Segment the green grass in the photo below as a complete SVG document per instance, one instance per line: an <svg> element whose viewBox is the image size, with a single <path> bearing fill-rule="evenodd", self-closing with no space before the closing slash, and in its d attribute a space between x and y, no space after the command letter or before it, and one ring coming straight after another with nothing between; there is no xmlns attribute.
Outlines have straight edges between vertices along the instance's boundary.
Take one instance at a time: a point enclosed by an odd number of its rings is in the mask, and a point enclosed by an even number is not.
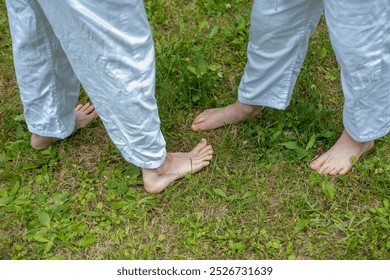
<svg viewBox="0 0 390 280"><path fill-rule="evenodd" d="M390 259L390 223L389 136L379 139L375 147L360 160L349 174L330 178L318 175L307 167L311 159L331 146L342 131L341 117L343 97L339 80L339 70L332 51L323 21L314 35L289 108L285 111L265 109L259 119L208 132L192 132L189 125L196 115L207 108L227 105L236 101L237 87L245 65L251 1L247 0L165 0L149 0L145 3L155 39L157 62L157 96L163 131L169 150L189 150L204 136L213 146L215 157L208 168L175 183L162 194L150 196L143 191L139 169L125 162L109 139L100 120L65 140L42 151L32 150L29 144L29 133L24 122L12 61L11 46L4 3L0 1L0 130L0 259ZM81 102L88 100L83 92Z"/></svg>

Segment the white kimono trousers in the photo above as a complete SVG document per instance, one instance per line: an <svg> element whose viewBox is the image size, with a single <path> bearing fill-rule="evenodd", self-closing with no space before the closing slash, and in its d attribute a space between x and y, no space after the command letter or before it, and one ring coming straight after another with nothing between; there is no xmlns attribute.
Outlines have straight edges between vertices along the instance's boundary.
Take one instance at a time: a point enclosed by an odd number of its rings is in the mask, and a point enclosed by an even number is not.
<svg viewBox="0 0 390 280"><path fill-rule="evenodd" d="M102 1L84 0L6 0L13 45L14 63L26 121L30 132L47 137L65 138L73 132L75 124L75 106L78 101L80 82L88 94L107 130L110 137L127 161L144 168L156 168L162 165L166 156L165 141L160 130L160 121L155 96L155 58L153 40L142 0L106 0Z"/></svg>
<svg viewBox="0 0 390 280"><path fill-rule="evenodd" d="M388 134L390 130L390 0L255 0L251 15L251 26L249 43L247 51L248 60L238 93L238 99L241 103L248 104L266 106L278 109L284 109L289 105L294 86L306 53L310 37L317 25L321 15L324 9L331 42L341 69L341 79L345 101L343 115L344 126L353 139L362 142L373 140Z"/></svg>

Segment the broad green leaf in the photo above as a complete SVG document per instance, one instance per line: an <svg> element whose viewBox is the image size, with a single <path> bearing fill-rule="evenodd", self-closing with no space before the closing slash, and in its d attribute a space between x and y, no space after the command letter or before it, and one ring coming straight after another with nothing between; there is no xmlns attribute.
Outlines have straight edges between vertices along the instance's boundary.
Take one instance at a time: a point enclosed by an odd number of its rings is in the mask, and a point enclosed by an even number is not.
<svg viewBox="0 0 390 280"><path fill-rule="evenodd" d="M129 203L123 200L121 201L115 202L111 204L111 207L114 209L120 209L124 207Z"/></svg>
<svg viewBox="0 0 390 280"><path fill-rule="evenodd" d="M270 140L271 142L275 142L275 140L277 140L283 132L282 130L276 130L278 131L274 132Z"/></svg>
<svg viewBox="0 0 390 280"><path fill-rule="evenodd" d="M0 199L0 207L3 206L5 206L9 204L13 199L14 198L10 196L6 196Z"/></svg>
<svg viewBox="0 0 390 280"><path fill-rule="evenodd" d="M30 163L25 164L23 167L24 170L37 169L35 168L39 167L39 165L35 163L30 162Z"/></svg>
<svg viewBox="0 0 390 280"><path fill-rule="evenodd" d="M68 198L70 194L69 192L64 192L60 194L60 197L59 197L62 202L65 202Z"/></svg>
<svg viewBox="0 0 390 280"><path fill-rule="evenodd" d="M294 150L296 155L298 156L296 157L300 159L305 157L306 155L307 157L308 152L305 150L301 148Z"/></svg>
<svg viewBox="0 0 390 280"><path fill-rule="evenodd" d="M66 192L60 193L57 192L53 194L53 199L55 204L61 205L62 204L67 200L69 196L69 192Z"/></svg>
<svg viewBox="0 0 390 280"><path fill-rule="evenodd" d="M44 226L48 228L50 228L50 224L51 220L49 215L48 214L44 212L40 212L38 215L39 222Z"/></svg>
<svg viewBox="0 0 390 280"><path fill-rule="evenodd" d="M44 260L68 260L68 258L64 256L59 256L55 255L57 256L50 256Z"/></svg>
<svg viewBox="0 0 390 280"><path fill-rule="evenodd" d="M196 71L195 67L189 66L187 66L187 70L188 70L193 73L193 74L198 75L197 70Z"/></svg>
<svg viewBox="0 0 390 280"><path fill-rule="evenodd" d="M388 199L384 199L384 202L383 202L386 209L389 209L390 207L390 203Z"/></svg>
<svg viewBox="0 0 390 280"><path fill-rule="evenodd" d="M33 237L34 240L38 242L44 243L49 242L49 240L46 236L41 233L36 233Z"/></svg>
<svg viewBox="0 0 390 280"><path fill-rule="evenodd" d="M219 27L218 29L218 27L213 27L210 33L209 37L211 38L215 36L218 32Z"/></svg>
<svg viewBox="0 0 390 280"><path fill-rule="evenodd" d="M191 98L192 96L192 101L194 102L198 102L200 100L201 96L201 95L200 93L196 91L197 92L193 92Z"/></svg>
<svg viewBox="0 0 390 280"><path fill-rule="evenodd" d="M294 228L294 234L297 234L306 228L308 224L308 221L306 220L300 220L296 225Z"/></svg>
<svg viewBox="0 0 390 280"><path fill-rule="evenodd" d="M198 52L196 56L196 71L198 74L198 75L202 76L206 73L208 68L208 64L204 57L204 54L202 52Z"/></svg>
<svg viewBox="0 0 390 280"><path fill-rule="evenodd" d="M218 188L215 188L213 189L214 193L215 193L222 197L227 199L228 198L226 194L222 189Z"/></svg>
<svg viewBox="0 0 390 280"><path fill-rule="evenodd" d="M21 122L19 121L24 121L24 115L22 114L20 114L14 117L15 122L16 121Z"/></svg>
<svg viewBox="0 0 390 280"><path fill-rule="evenodd" d="M335 136L335 132L327 131L322 133L318 136L326 138L330 138Z"/></svg>
<svg viewBox="0 0 390 280"><path fill-rule="evenodd" d="M98 212L92 211L87 211L89 212L85 212L85 215L93 217L97 217L102 215Z"/></svg>
<svg viewBox="0 0 390 280"><path fill-rule="evenodd" d="M59 213L63 210L63 206L58 204L53 204L55 205L51 205L48 210L50 210L50 212L55 213Z"/></svg>
<svg viewBox="0 0 390 280"><path fill-rule="evenodd" d="M254 191L248 191L242 196L242 200L243 199L255 196L256 192Z"/></svg>
<svg viewBox="0 0 390 280"><path fill-rule="evenodd" d="M44 253L47 254L52 248L54 244L55 243L51 240L47 242Z"/></svg>
<svg viewBox="0 0 390 280"><path fill-rule="evenodd" d="M301 147L296 143L298 142L293 141L295 142L287 142L279 144L287 148L288 149L292 150L301 149Z"/></svg>
<svg viewBox="0 0 390 280"><path fill-rule="evenodd" d="M197 32L200 33L206 26L207 28L207 23L208 25L207 21L201 21L198 26Z"/></svg>
<svg viewBox="0 0 390 280"><path fill-rule="evenodd" d="M228 201L233 201L238 199L239 198L238 195L234 194L235 195L232 195L228 197Z"/></svg>
<svg viewBox="0 0 390 280"><path fill-rule="evenodd" d="M329 182L324 182L320 185L322 185L322 190L326 197L331 200L334 198L336 190L335 186Z"/></svg>
<svg viewBox="0 0 390 280"><path fill-rule="evenodd" d="M377 209L375 208L369 208L369 211L375 214L377 213Z"/></svg>
<svg viewBox="0 0 390 280"><path fill-rule="evenodd" d="M119 193L121 194L125 194L127 192L128 188L127 182L123 181L120 181L116 179L113 179L107 182L107 188L112 189L118 189Z"/></svg>
<svg viewBox="0 0 390 280"><path fill-rule="evenodd" d="M5 188L3 189L0 188L0 197L3 197L7 196L8 193L6 189Z"/></svg>
<svg viewBox="0 0 390 280"><path fill-rule="evenodd" d="M101 210L103 207L104 206L102 202L99 202L96 207L97 209Z"/></svg>
<svg viewBox="0 0 390 280"><path fill-rule="evenodd" d="M12 203L14 205L26 205L30 203L31 201L28 199L26 199L22 197L19 197L15 199Z"/></svg>
<svg viewBox="0 0 390 280"><path fill-rule="evenodd" d="M316 139L316 134L313 134L310 139L305 149L307 151L313 147L315 143Z"/></svg>
<svg viewBox="0 0 390 280"><path fill-rule="evenodd" d="M46 198L47 197L43 194L38 194L34 197L34 201L40 203L45 202Z"/></svg>
<svg viewBox="0 0 390 280"><path fill-rule="evenodd" d="M13 184L9 193L10 196L12 196L16 195L19 190L20 186L20 185L19 181L15 181Z"/></svg>
<svg viewBox="0 0 390 280"><path fill-rule="evenodd" d="M89 234L87 235L77 242L77 245L82 247L86 248L90 246L97 241L95 237L93 235Z"/></svg>
<svg viewBox="0 0 390 280"><path fill-rule="evenodd" d="M13 157L11 157L7 154L4 152L0 152L0 162L5 162L11 159Z"/></svg>
<svg viewBox="0 0 390 280"><path fill-rule="evenodd" d="M236 252L240 252L244 251L246 247L244 243L240 242L238 243L231 243L229 246L231 250L231 251Z"/></svg>

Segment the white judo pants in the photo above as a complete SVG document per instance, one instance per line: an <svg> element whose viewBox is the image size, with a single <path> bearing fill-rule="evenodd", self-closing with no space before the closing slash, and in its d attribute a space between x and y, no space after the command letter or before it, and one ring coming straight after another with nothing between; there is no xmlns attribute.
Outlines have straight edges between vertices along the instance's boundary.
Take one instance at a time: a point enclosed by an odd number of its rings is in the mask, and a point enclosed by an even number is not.
<svg viewBox="0 0 390 280"><path fill-rule="evenodd" d="M321 15L324 9L329 33L332 45L341 68L341 79L344 96L344 104L343 119L344 127L354 140L362 142L373 140L388 134L390 130L390 0L255 0L251 15L251 26L249 42L247 51L248 60L238 93L238 101L245 104L258 105L280 109L284 109L289 105L294 86L308 48L309 39L317 25Z"/></svg>
<svg viewBox="0 0 390 280"><path fill-rule="evenodd" d="M106 0L102 1L84 0L6 0L12 38L15 69L25 116L29 131L40 136L65 138L73 132L75 125L75 108L79 95L80 82L81 83L95 107L110 137L126 160L142 168L156 168L162 165L166 156L165 141L160 130L160 121L155 96L155 58L153 40L142 0Z"/></svg>

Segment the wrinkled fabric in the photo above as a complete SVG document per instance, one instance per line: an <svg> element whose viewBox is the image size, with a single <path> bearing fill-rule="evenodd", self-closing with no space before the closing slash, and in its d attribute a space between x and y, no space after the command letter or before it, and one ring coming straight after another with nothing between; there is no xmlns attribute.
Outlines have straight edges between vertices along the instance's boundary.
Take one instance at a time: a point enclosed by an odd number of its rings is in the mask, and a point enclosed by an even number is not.
<svg viewBox="0 0 390 280"><path fill-rule="evenodd" d="M248 61L238 91L238 101L245 104L265 106L283 110L290 104L292 93L307 51L310 37L317 26L322 13L324 11L332 45L341 68L341 79L344 96L344 103L343 120L344 126L353 139L363 142L373 140L386 135L390 132L390 0L341 0L255 0L251 15L251 27L248 48L247 47Z"/></svg>
<svg viewBox="0 0 390 280"><path fill-rule="evenodd" d="M14 63L26 121L30 131L40 136L65 138L73 132L75 125L75 106L77 102L81 83L95 107L110 137L127 161L144 168L156 168L161 166L166 156L165 141L160 130L160 121L155 96L155 57L153 41L142 0L104 1L80 0L6 0L13 44Z"/></svg>

